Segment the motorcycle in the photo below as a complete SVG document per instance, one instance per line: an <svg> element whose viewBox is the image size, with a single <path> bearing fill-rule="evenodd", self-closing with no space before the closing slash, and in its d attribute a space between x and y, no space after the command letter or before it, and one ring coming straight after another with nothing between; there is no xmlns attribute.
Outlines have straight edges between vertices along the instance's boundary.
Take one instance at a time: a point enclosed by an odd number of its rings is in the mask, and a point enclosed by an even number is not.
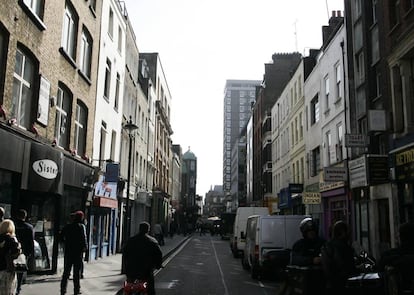
<svg viewBox="0 0 414 295"><path fill-rule="evenodd" d="M147 294L148 284L148 282L144 280L136 280L132 282L125 281L124 284L123 291L123 295L142 295Z"/></svg>
<svg viewBox="0 0 414 295"><path fill-rule="evenodd" d="M347 279L346 288L350 294L367 294L372 294L379 295L384 294L383 281L381 275L376 270L376 262L374 258L368 255L365 251L361 251L355 262L360 273Z"/></svg>

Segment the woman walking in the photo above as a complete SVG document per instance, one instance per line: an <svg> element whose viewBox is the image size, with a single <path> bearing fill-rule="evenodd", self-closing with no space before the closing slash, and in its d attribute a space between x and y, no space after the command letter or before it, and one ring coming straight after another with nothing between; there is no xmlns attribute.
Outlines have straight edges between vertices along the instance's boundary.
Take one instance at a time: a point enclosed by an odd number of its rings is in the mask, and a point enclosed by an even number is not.
<svg viewBox="0 0 414 295"><path fill-rule="evenodd" d="M15 236L15 226L12 220L6 219L0 223L0 295L14 295L16 291L17 284L17 280L16 273L14 269L13 260L17 258L21 251L19 243Z"/></svg>

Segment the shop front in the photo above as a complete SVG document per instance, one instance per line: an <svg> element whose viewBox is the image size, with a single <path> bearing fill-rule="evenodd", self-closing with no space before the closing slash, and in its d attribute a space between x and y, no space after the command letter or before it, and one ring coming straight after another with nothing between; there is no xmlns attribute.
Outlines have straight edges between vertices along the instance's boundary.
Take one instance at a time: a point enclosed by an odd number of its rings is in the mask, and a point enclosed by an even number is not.
<svg viewBox="0 0 414 295"><path fill-rule="evenodd" d="M96 260L99 258L115 254L117 250L117 237L118 211L117 188L117 181L118 177L117 173L113 178L108 172L105 175L101 175L95 185L91 206L89 208L90 215L88 224L89 246L89 260Z"/></svg>
<svg viewBox="0 0 414 295"><path fill-rule="evenodd" d="M281 215L304 214L305 210L302 200L301 194L303 191L303 184L295 183L291 183L286 187L281 189L279 193L279 209Z"/></svg>
<svg viewBox="0 0 414 295"><path fill-rule="evenodd" d="M86 193L82 185L82 178L90 173L91 168L87 164L76 161L67 156L59 149L23 136L12 130L6 130L0 127L0 138L7 143L0 146L0 206L4 206L6 213L5 218L14 218L16 213L20 209L25 209L28 213L27 221L34 225L35 235L35 255L29 263L29 272L56 273L58 257L62 252L62 248L57 238L60 230L66 223L71 210L84 210Z"/></svg>
<svg viewBox="0 0 414 295"><path fill-rule="evenodd" d="M382 251L389 247L390 243L390 232L393 227L393 219L389 213L395 211L389 206L394 204L389 200L392 196L389 178L389 161L388 156L384 155L365 154L348 162L349 173L349 189L351 190L350 199L350 209L352 212L352 220L349 220L352 224L354 238L361 246L364 249L376 257L378 257Z"/></svg>
<svg viewBox="0 0 414 295"><path fill-rule="evenodd" d="M392 179L396 186L395 193L399 205L398 209L399 217L399 223L408 222L414 222L414 146L412 145L407 147L401 148L391 153L392 165Z"/></svg>

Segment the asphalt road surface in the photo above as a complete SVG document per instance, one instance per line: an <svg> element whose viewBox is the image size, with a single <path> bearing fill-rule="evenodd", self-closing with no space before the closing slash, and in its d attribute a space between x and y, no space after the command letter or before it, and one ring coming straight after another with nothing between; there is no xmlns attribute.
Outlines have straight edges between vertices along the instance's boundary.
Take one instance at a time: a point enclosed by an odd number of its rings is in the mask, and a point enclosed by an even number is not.
<svg viewBox="0 0 414 295"><path fill-rule="evenodd" d="M271 294L275 295L279 293L281 283L276 280L255 280L251 278L250 273L242 268L240 259L234 258L231 253L228 240L221 240L220 236L211 236L208 234L200 236L196 233L173 254L164 263L164 268L156 272L155 281L157 295L164 295L179 294L188 295L192 294L203 295L236 295L253 294L266 295Z"/></svg>

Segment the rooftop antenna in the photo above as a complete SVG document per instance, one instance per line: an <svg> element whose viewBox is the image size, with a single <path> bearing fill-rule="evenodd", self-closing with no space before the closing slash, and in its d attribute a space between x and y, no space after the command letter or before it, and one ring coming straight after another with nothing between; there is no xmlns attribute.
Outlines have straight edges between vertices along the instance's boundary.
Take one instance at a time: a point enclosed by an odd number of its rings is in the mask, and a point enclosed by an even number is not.
<svg viewBox="0 0 414 295"><path fill-rule="evenodd" d="M327 15L328 21L330 17L328 5L328 0L325 1L326 5Z"/></svg>

